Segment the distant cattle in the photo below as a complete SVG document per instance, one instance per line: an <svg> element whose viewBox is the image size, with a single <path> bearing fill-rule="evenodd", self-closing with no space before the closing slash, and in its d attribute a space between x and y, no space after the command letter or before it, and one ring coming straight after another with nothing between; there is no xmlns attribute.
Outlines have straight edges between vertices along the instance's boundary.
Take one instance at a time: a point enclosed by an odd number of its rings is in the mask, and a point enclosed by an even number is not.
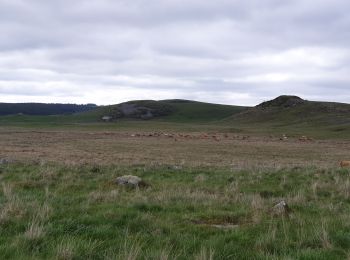
<svg viewBox="0 0 350 260"><path fill-rule="evenodd" d="M280 140L282 141L284 141L288 140L288 138L284 133L281 138L280 136Z"/></svg>
<svg viewBox="0 0 350 260"><path fill-rule="evenodd" d="M299 139L299 141L305 142L309 140L308 139L306 136L301 136Z"/></svg>
<svg viewBox="0 0 350 260"><path fill-rule="evenodd" d="M340 165L342 168L346 167L350 167L350 161L342 161L341 160Z"/></svg>
<svg viewBox="0 0 350 260"><path fill-rule="evenodd" d="M313 141L314 139L310 137L305 136L301 136L299 139L299 141L305 142L309 141Z"/></svg>

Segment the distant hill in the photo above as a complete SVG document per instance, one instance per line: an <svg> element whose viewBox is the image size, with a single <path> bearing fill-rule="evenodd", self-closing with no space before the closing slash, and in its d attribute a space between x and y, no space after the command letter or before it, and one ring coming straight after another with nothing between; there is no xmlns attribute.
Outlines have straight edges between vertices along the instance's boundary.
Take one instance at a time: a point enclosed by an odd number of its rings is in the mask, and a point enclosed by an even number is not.
<svg viewBox="0 0 350 260"><path fill-rule="evenodd" d="M30 103L18 104L0 103L0 115L8 115L0 117L0 125L51 125L55 126L62 125L96 124L102 127L112 127L127 126L129 121L150 121L139 125L146 125L157 128L164 123L170 127L175 126L167 123L184 123L197 127L204 126L212 128L219 128L225 131L234 132L259 133L275 135L286 134L296 136L307 135L315 137L344 138L350 138L350 104L328 102L308 101L296 96L280 96L272 100L266 101L254 107L233 106L178 99L156 101L152 100L136 100L108 106L61 104L48 104ZM100 125L103 117L108 118L107 121L118 122L118 124ZM30 115L42 115L34 117Z"/></svg>
<svg viewBox="0 0 350 260"><path fill-rule="evenodd" d="M79 105L75 104L57 104L35 103L0 103L0 115L14 115L18 114L29 115L52 115L71 114L81 112L89 111L97 108L96 104Z"/></svg>
<svg viewBox="0 0 350 260"><path fill-rule="evenodd" d="M190 123L203 122L219 122L229 127L244 129L248 129L252 131L269 131L274 129L287 130L305 129L308 128L313 131L316 127L324 129L327 131L342 132L350 130L350 104L327 102L308 101L296 96L289 96L283 95L272 100L261 103L254 107L248 107L214 104L180 99L153 101L155 100L137 100L109 106L99 107L95 110L86 113L100 121L103 116L108 116L115 120L131 119L142 120L159 120L171 122L186 122Z"/></svg>
<svg viewBox="0 0 350 260"><path fill-rule="evenodd" d="M177 121L181 122L190 121L209 121L220 120L247 109L246 107L235 106L215 104L194 101L188 100L174 99L172 100L163 100L159 101L149 100L141 100L131 101L115 105L107 106L99 108L94 112L100 117L105 116L109 116L115 119L131 118L136 119L163 119L169 121Z"/></svg>
<svg viewBox="0 0 350 260"><path fill-rule="evenodd" d="M304 100L296 96L280 96L275 99L264 102L254 107L252 107L232 116L226 120L229 123L233 123L237 125L264 129L283 128L287 129L308 128L316 130L319 129L326 129L337 132L348 131L350 130L350 104L330 102L321 102Z"/></svg>

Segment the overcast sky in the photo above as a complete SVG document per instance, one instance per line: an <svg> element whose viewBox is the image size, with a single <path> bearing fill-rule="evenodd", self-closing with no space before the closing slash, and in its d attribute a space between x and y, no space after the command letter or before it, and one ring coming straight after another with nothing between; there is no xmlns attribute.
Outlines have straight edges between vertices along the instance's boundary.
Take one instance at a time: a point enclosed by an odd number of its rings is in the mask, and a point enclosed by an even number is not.
<svg viewBox="0 0 350 260"><path fill-rule="evenodd" d="M324 100L350 103L350 0L344 0L175 0L0 0L0 102L56 102L112 104L135 99L159 99L182 98L219 103L243 105L254 105L282 94L294 94L310 100Z"/></svg>

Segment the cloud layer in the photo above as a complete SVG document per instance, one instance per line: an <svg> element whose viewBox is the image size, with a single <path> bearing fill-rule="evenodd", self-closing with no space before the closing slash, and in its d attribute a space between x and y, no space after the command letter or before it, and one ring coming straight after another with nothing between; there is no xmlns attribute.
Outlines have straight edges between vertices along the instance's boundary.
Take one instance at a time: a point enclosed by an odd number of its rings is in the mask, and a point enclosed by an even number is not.
<svg viewBox="0 0 350 260"><path fill-rule="evenodd" d="M132 1L122 0L51 0L1 0L0 5L0 32L2 36L0 43L0 102L36 101L41 102L65 102L111 104L133 99L155 99L178 98L193 99L217 103L253 105L281 94L296 94L307 99L337 101L350 103L350 15L350 2L346 0L265 0L249 0L245 1L225 0L211 1L189 0L136 0Z"/></svg>

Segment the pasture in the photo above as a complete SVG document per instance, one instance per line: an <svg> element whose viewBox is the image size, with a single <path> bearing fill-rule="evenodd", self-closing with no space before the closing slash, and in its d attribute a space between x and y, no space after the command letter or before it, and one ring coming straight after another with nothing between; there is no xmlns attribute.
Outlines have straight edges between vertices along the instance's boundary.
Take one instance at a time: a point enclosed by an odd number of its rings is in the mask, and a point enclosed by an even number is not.
<svg viewBox="0 0 350 260"><path fill-rule="evenodd" d="M350 172L348 168L339 168L339 161L349 158L350 141L341 139L299 140L299 136L292 136L282 140L280 135L226 132L214 127L169 126L161 129L134 128L106 129L91 126L68 129L62 128L40 128L1 127L0 132L0 158L6 159L0 166L1 189L0 194L0 255L7 259L345 259L350 258ZM121 175L137 175L151 186L134 189L117 185L114 180ZM273 207L282 200L287 203L290 211L276 214Z"/></svg>

